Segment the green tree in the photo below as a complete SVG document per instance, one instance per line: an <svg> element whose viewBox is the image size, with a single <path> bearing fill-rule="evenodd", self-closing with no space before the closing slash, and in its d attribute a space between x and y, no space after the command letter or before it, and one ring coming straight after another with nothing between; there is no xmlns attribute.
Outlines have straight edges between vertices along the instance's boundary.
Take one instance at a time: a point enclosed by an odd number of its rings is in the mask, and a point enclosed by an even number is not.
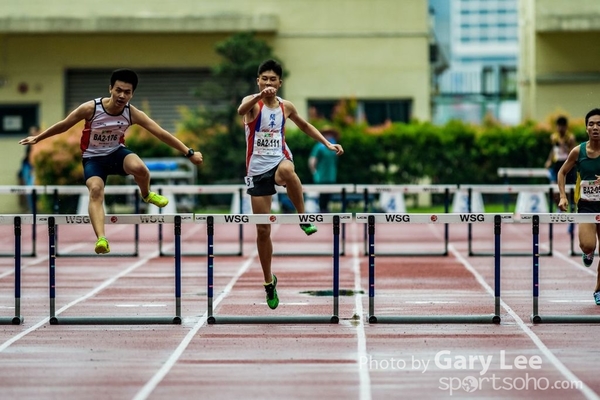
<svg viewBox="0 0 600 400"><path fill-rule="evenodd" d="M256 38L254 33L245 32L236 34L217 44L214 49L222 57L222 62L215 66L212 71L213 79L197 89L196 94L204 106L191 110L184 110L181 128L183 135L198 137L198 148L206 154L207 163L200 170L200 182L206 183L223 182L239 182L245 173L245 147L244 126L236 110L243 98L257 89L256 85L257 69L264 60L274 58L272 48L263 40ZM207 162L210 157L214 159L212 163ZM207 137L204 132L212 132Z"/></svg>

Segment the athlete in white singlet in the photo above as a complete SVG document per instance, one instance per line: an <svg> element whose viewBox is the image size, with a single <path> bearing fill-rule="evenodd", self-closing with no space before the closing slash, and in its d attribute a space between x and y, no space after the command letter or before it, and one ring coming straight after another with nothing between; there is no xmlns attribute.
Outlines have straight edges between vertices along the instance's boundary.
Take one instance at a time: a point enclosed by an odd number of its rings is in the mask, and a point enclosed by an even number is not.
<svg viewBox="0 0 600 400"><path fill-rule="evenodd" d="M162 208L168 204L168 199L150 190L150 173L144 162L135 154L126 148L124 138L127 128L134 124L138 124L160 140L188 157L193 164L200 165L203 161L202 154L184 145L181 141L161 127L144 113L129 103L137 86L138 80L137 75L134 71L126 69L114 70L111 76L109 88L110 97L100 98L83 103L62 120L37 135L20 140L19 144L32 145L52 136L65 132L84 119L86 124L82 133L81 142L85 182L89 192L88 210L92 226L97 237L95 248L96 254L105 254L111 251L105 235L104 216L104 189L108 175L132 175L139 188L143 200Z"/></svg>
<svg viewBox="0 0 600 400"><path fill-rule="evenodd" d="M274 60L268 60L259 65L257 82L259 93L244 97L237 113L242 116L245 124L247 149L246 158L247 175L245 181L248 193L251 197L252 212L256 214L268 214L271 210L272 195L276 193L275 185L286 187L288 196L299 214L305 212L302 185L295 171L291 152L285 142L285 126L288 118L294 122L299 129L338 155L344 154L341 145L331 143L312 125L299 115L294 105L288 101L276 96L277 90L281 87L282 66ZM271 270L272 253L271 226L267 224L257 224L257 246L264 277L267 304L272 309L277 308L279 301L276 289L277 279ZM302 224L301 228L308 235L315 233L317 229L313 224Z"/></svg>

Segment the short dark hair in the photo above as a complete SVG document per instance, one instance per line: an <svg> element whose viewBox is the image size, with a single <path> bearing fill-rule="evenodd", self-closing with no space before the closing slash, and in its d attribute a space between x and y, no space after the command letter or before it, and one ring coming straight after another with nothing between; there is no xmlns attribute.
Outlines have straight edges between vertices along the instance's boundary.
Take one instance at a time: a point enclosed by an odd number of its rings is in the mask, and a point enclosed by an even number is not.
<svg viewBox="0 0 600 400"><path fill-rule="evenodd" d="M273 71L280 78L282 77L283 71L281 64L276 61L272 59L265 61L261 63L258 69L258 76L267 71Z"/></svg>
<svg viewBox="0 0 600 400"><path fill-rule="evenodd" d="M564 116L559 116L556 120L556 125L561 126L567 126L568 124L568 119Z"/></svg>
<svg viewBox="0 0 600 400"><path fill-rule="evenodd" d="M599 108L595 108L591 110L586 114L585 121L586 127L588 123L590 117L598 115L600 115L600 110Z"/></svg>
<svg viewBox="0 0 600 400"><path fill-rule="evenodd" d="M138 83L138 77L136 73L132 70L128 69L118 69L113 71L111 76L110 83L111 87L113 87L116 81L120 81L131 84L133 91L135 91Z"/></svg>

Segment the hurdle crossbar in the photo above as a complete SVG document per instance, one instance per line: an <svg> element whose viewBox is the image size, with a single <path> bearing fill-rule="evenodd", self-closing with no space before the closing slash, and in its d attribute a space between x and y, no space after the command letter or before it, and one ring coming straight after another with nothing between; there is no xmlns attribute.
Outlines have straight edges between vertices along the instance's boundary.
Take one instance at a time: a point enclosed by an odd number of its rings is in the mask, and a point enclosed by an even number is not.
<svg viewBox="0 0 600 400"><path fill-rule="evenodd" d="M532 282L533 288L533 309L531 317L531 322L536 323L600 323L600 315L539 315L539 292L540 288L539 277L539 265L540 261L539 254L539 227L540 223L556 223L560 224L579 223L592 223L597 224L600 220L600 215L596 214L570 214L558 213L556 214L548 213L542 214L521 214L521 222L530 222L532 225L532 231L533 245L532 252L533 256L532 263L533 278Z"/></svg>
<svg viewBox="0 0 600 400"><path fill-rule="evenodd" d="M81 186L64 186L50 185L46 187L46 193L53 193L54 217L58 217L59 199L59 194L74 195L85 195L89 193L87 187ZM139 214L138 187L133 185L123 185L121 186L106 186L104 189L105 194L110 194L133 195L135 199L135 215ZM108 257L135 257L139 256L139 225L135 223L133 242L134 250L129 253L111 253L104 255ZM56 245L56 257L92 257L96 254L90 253L60 253L59 249L58 230L58 225L55 229ZM69 215L67 224L91 224L89 216L77 214Z"/></svg>
<svg viewBox="0 0 600 400"><path fill-rule="evenodd" d="M469 212L471 212L472 198L472 193L476 192L492 194L517 194L522 191L538 191L542 190L546 192L551 199L553 195L553 185L546 184L536 185L520 184L516 185L460 185L460 189L467 190L468 192L468 202ZM468 240L468 252L469 256L494 256L494 253L479 252L473 251L473 243L472 224L468 224ZM541 253L540 256L552 256L553 248L553 228L551 224L549 225L548 236L549 250L545 253ZM504 251L501 256L528 256L529 252L508 252Z"/></svg>
<svg viewBox="0 0 600 400"><path fill-rule="evenodd" d="M416 194L421 193L444 194L444 213L449 213L450 193L456 192L458 186L454 185L356 185L356 192L363 192L364 202L364 212L368 214L370 206L370 194L377 193L398 192L404 194ZM447 256L449 243L449 225L444 223L444 241L442 250L435 252L391 252L379 253L377 256ZM363 233L364 255L369 255L368 236L368 225L365 223Z"/></svg>
<svg viewBox="0 0 600 400"><path fill-rule="evenodd" d="M355 193L355 184L305 184L303 187L303 192L308 193L312 192L314 193L339 194L341 201L341 213L344 214L347 210L347 198L349 193ZM310 256L329 255L328 253L318 252L295 252L277 253L277 252L273 255L300 256ZM346 253L346 224L341 224L341 235L340 256L344 256ZM278 193L287 194L287 190L283 187L277 185L276 189Z"/></svg>
<svg viewBox="0 0 600 400"><path fill-rule="evenodd" d="M495 240L495 259L494 314L486 315L431 315L377 316L375 312L375 227L377 223L394 223L397 218L390 218L390 214L371 214L365 213L356 215L356 221L368 223L369 243L369 309L368 322L373 323L389 323L412 324L437 323L492 323L497 324L501 323L500 310L500 246L501 224L513 222L513 215L508 213L498 214L480 214L474 223L493 223ZM445 224L465 222L464 214L450 213L452 214L396 214L402 216L408 216L408 219L401 220L403 224L420 223Z"/></svg>
<svg viewBox="0 0 600 400"><path fill-rule="evenodd" d="M221 194L228 194L235 195L237 192L240 197L239 207L239 214L243 214L242 196L245 189L245 185L155 185L154 188L162 194L171 193L174 195L179 194L184 194L196 196L198 195ZM217 255L243 256L243 225L239 225L238 230L237 250L229 252L221 252ZM173 254L164 250L163 241L163 229L162 225L158 225L158 236L159 252L160 256L173 256ZM206 252L191 251L189 252L183 252L181 256L205 256ZM171 201L177 201L174 197Z"/></svg>
<svg viewBox="0 0 600 400"><path fill-rule="evenodd" d="M47 223L49 239L49 275L50 325L91 325L124 325L147 324L182 324L181 311L181 223L193 223L193 214L174 215L170 214L154 215L119 214L117 215L107 215L105 222L113 224L143 224L174 223L174 229L175 259L174 263L175 275L175 316L142 316L112 317L84 316L76 317L56 315L56 229L57 225L68 223L68 215L54 215L38 216L38 222Z"/></svg>
<svg viewBox="0 0 600 400"><path fill-rule="evenodd" d="M240 215L237 221L225 215L195 215L196 223L207 224L207 312L209 324L282 324L339 323L339 288L340 224L352 222L352 214L346 214L320 214L322 223L331 223L333 227L333 289L332 293L333 301L332 315L322 316L317 315L293 316L230 316L214 314L213 294L214 246L214 224L248 223L257 224L297 224L305 222L302 217L310 214L288 214L282 215L266 214Z"/></svg>
<svg viewBox="0 0 600 400"><path fill-rule="evenodd" d="M32 206L31 214L36 215L37 213L37 204L38 194L42 194L45 193L45 187L35 185L31 186L23 185L4 185L0 187L0 194L12 194L29 195L33 197L31 202ZM31 244L31 252L21 254L21 257L35 257L37 254L37 238L36 221L33 217L32 229L31 233L32 237ZM0 257L13 257L13 253L9 252L7 253L0 253Z"/></svg>
<svg viewBox="0 0 600 400"><path fill-rule="evenodd" d="M2 215L0 218L0 225L7 225L12 224L14 228L14 310L14 316L10 317L0 317L0 325L19 325L25 320L21 315L20 303L21 297L21 244L21 230L23 224L33 224L35 219L32 215Z"/></svg>

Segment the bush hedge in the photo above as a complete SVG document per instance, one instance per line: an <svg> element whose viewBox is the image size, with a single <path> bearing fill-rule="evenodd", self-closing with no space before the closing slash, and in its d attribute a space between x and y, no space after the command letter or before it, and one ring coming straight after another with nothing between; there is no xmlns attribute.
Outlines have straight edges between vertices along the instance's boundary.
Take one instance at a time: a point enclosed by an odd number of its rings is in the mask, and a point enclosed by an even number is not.
<svg viewBox="0 0 600 400"><path fill-rule="evenodd" d="M415 121L405 124L399 123L377 128L351 123L340 127L340 141L346 152L339 160L338 183L375 184L406 184L415 183L427 176L434 184L493 184L502 182L502 178L497 175L497 169L501 167L542 168L550 148L549 138L552 131L552 124L530 122L511 127L490 123L478 126L456 121L439 126L426 122ZM199 168L199 184L208 184L237 180L242 183L245 158L245 149L241 140L234 146L223 141L226 136L223 126L209 128L202 124L196 129L187 124L176 133L185 143L202 151L205 159L205 166ZM32 154L39 184L83 184L79 145L80 125L66 133L36 145ZM168 157L179 156L173 150L139 127L134 126L126 139L127 146L142 157ZM298 129L291 129L285 134L293 153L297 171L303 183L311 183L311 178L307 163L314 141ZM583 121L569 125L580 143L587 139ZM317 127L323 126L324 121L314 121Z"/></svg>

